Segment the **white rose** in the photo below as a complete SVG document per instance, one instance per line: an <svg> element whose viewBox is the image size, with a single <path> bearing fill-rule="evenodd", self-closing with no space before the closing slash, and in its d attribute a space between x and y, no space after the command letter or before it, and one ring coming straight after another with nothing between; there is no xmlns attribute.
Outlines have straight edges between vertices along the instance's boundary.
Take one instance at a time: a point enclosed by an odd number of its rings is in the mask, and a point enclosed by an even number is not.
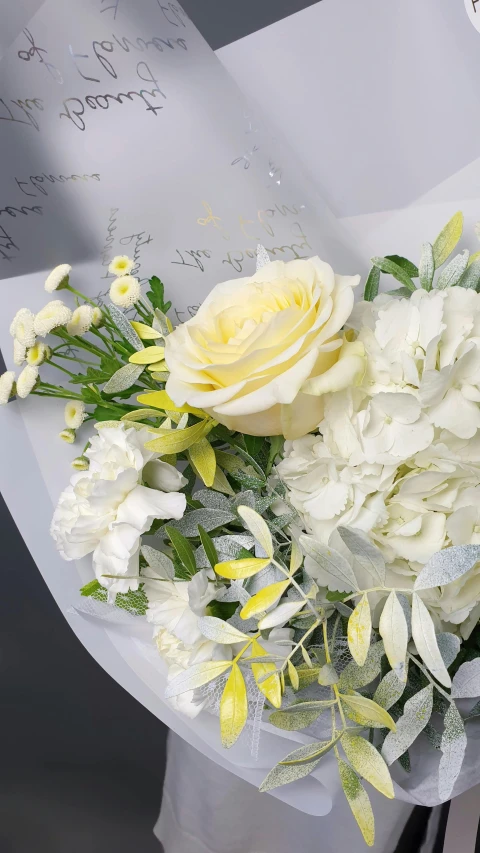
<svg viewBox="0 0 480 853"><path fill-rule="evenodd" d="M267 264L251 277L224 282L213 289L194 318L181 325L165 339L165 356L170 373L166 390L177 405L189 404L206 411L229 428L253 435L283 434L288 438L296 438L314 429L321 420L323 408L321 394L351 385L363 375L363 345L342 340L339 334L353 307L353 288L359 283L359 276L337 276L328 264L316 257L309 260L277 261Z"/></svg>
<svg viewBox="0 0 480 853"><path fill-rule="evenodd" d="M52 520L51 533L62 556L67 560L78 559L93 552L93 565L99 582L114 593L138 588L140 539L156 518L182 518L187 500L183 494L158 490L161 484L158 478L156 490L146 487L141 483L143 467L155 454L144 449L144 444L148 437L148 430L137 430L120 425L115 427L103 427L91 441L91 446L84 454L91 460L88 470L74 474L68 487L62 494ZM106 578L106 575L128 575L125 579ZM172 478L169 473L167 480L170 485Z"/></svg>

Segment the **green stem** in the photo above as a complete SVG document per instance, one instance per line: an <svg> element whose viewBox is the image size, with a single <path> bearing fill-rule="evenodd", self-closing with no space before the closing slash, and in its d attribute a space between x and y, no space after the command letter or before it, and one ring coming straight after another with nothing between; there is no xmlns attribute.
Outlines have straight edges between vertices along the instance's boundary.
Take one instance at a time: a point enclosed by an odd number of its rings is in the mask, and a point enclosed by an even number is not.
<svg viewBox="0 0 480 853"><path fill-rule="evenodd" d="M57 369L68 375L73 378L77 378L75 377L79 374L76 374L72 372L60 365L54 362L53 358L49 359L49 363Z"/></svg>
<svg viewBox="0 0 480 853"><path fill-rule="evenodd" d="M333 683L332 687L335 697L337 701L338 707L344 731L347 727L346 721L337 685ZM331 658L328 641L328 632L327 621L325 620L322 625L323 638L324 642L326 661L329 664L331 664Z"/></svg>
<svg viewBox="0 0 480 853"><path fill-rule="evenodd" d="M291 659L296 652L303 644L309 635L317 628L320 623L320 620L317 620L305 633L302 638L294 647L288 656L283 663L282 668L283 670L287 666L287 662Z"/></svg>
<svg viewBox="0 0 480 853"><path fill-rule="evenodd" d="M74 399L78 400L83 401L83 398L79 395L73 393L55 392L34 390L30 393L38 396L55 398L55 397L67 399Z"/></svg>
<svg viewBox="0 0 480 853"><path fill-rule="evenodd" d="M388 588L380 586L376 586L378 587L368 588L361 591L354 592L347 597L343 599L343 602L346 602L356 597L360 597L365 594L378 591L380 592L389 593L394 592L398 593L398 592L412 595L414 591L413 589L393 588Z"/></svg>
<svg viewBox="0 0 480 853"><path fill-rule="evenodd" d="M74 295L79 297L94 307L98 307L96 302L85 295L68 284L69 285L65 285L63 289L69 290Z"/></svg>
<svg viewBox="0 0 480 853"><path fill-rule="evenodd" d="M52 354L54 353L56 358L62 358L62 359L74 361L80 364L85 364L89 366L96 366L95 362L84 360L73 356L69 356L58 352L58 348L54 349L56 350L52 350ZM51 362L51 358L49 361Z"/></svg>
<svg viewBox="0 0 480 853"><path fill-rule="evenodd" d="M297 590L307 606L308 606L315 618L318 619L318 614L311 602L305 594L299 585L286 569L280 564L276 560L271 560L272 564L276 566L280 570L284 576L288 578L291 583Z"/></svg>

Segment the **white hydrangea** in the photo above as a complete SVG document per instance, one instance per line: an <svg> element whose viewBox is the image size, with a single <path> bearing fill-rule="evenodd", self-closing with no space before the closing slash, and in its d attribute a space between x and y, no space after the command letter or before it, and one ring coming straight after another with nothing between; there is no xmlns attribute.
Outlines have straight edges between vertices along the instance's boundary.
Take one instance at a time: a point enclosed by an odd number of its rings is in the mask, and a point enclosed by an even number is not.
<svg viewBox="0 0 480 853"><path fill-rule="evenodd" d="M47 277L44 287L47 292L51 293L58 289L64 288L69 282L69 277L72 267L68 264L61 264L54 268Z"/></svg>
<svg viewBox="0 0 480 853"><path fill-rule="evenodd" d="M10 334L20 343L27 347L32 346L35 342L34 319L33 313L28 308L21 308L16 314L10 326Z"/></svg>
<svg viewBox="0 0 480 853"><path fill-rule="evenodd" d="M17 392L17 396L21 398L26 398L31 393L37 382L39 372L37 366L27 364L19 375L16 384Z"/></svg>
<svg viewBox="0 0 480 853"><path fill-rule="evenodd" d="M37 336L44 337L48 334L55 328L66 325L71 318L72 314L71 310L60 300L53 300L37 313L34 319L34 331Z"/></svg>
<svg viewBox="0 0 480 853"><path fill-rule="evenodd" d="M14 392L15 377L15 373L12 371L7 371L0 375L0 405L3 405L7 403Z"/></svg>
<svg viewBox="0 0 480 853"><path fill-rule="evenodd" d="M93 308L89 305L84 304L75 309L66 325L67 331L70 335L81 336L85 334L90 328L93 322Z"/></svg>
<svg viewBox="0 0 480 853"><path fill-rule="evenodd" d="M139 300L141 295L140 286L138 279L129 275L123 275L113 281L110 290L110 297L112 302L117 306L125 308L130 307Z"/></svg>

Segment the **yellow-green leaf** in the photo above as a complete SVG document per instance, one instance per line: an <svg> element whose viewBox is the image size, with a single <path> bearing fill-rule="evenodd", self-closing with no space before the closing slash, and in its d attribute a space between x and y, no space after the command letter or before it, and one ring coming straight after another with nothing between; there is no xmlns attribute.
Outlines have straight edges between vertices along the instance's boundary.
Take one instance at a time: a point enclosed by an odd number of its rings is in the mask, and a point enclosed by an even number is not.
<svg viewBox="0 0 480 853"><path fill-rule="evenodd" d="M205 417L205 413L201 410L187 405L179 406L176 405L165 390L155 391L142 394L137 397L138 402L156 408L184 413L194 414L199 417Z"/></svg>
<svg viewBox="0 0 480 853"><path fill-rule="evenodd" d="M235 492L230 485L223 471L219 468L217 463L214 480L211 488L216 491L226 494L230 496L234 496Z"/></svg>
<svg viewBox="0 0 480 853"><path fill-rule="evenodd" d="M273 557L273 544L271 534L268 526L262 517L254 510L247 506L242 505L238 507L238 513L256 540L261 546L267 555L271 558Z"/></svg>
<svg viewBox="0 0 480 853"><path fill-rule="evenodd" d="M315 759L319 758L324 754L332 749L342 736L342 732L339 732L332 740L316 742L305 745L288 754L279 764L288 765L298 764Z"/></svg>
<svg viewBox="0 0 480 853"><path fill-rule="evenodd" d="M295 667L289 659L287 665L289 678L292 686L294 690L298 690L299 684L299 677L297 671Z"/></svg>
<svg viewBox="0 0 480 853"><path fill-rule="evenodd" d="M359 666L364 666L370 646L372 625L370 607L367 595L365 593L351 615L348 622L348 645L353 658Z"/></svg>
<svg viewBox="0 0 480 853"><path fill-rule="evenodd" d="M164 454L179 453L186 450L202 438L206 436L214 426L214 422L206 419L184 429L172 430L167 434L145 443L145 448Z"/></svg>
<svg viewBox="0 0 480 853"><path fill-rule="evenodd" d="M256 663L251 665L253 675L257 684L262 693L275 708L281 708L282 696L280 677L276 671L276 667L274 663ZM252 657L260 657L268 654L255 639L251 646ZM268 678L264 678L269 672L273 673Z"/></svg>
<svg viewBox="0 0 480 853"><path fill-rule="evenodd" d="M393 590L388 597L382 611L379 622L379 632L384 642L384 647L390 666L394 670L401 681L405 682L407 677L406 662L406 658L408 639L408 626L403 608L395 592Z"/></svg>
<svg viewBox="0 0 480 853"><path fill-rule="evenodd" d="M130 324L135 331L142 340L152 340L157 339L162 337L162 334L158 331L147 325L141 322L135 321L130 321Z"/></svg>
<svg viewBox="0 0 480 853"><path fill-rule="evenodd" d="M362 737L347 734L343 736L341 741L343 749L348 760L354 769L380 792L390 799L394 797L393 784L389 770L383 758L374 746L368 741Z"/></svg>
<svg viewBox="0 0 480 853"><path fill-rule="evenodd" d="M246 685L241 671L238 664L234 663L222 695L220 703L220 726L222 745L226 748L230 748L236 741L244 728L248 715L248 705Z"/></svg>
<svg viewBox="0 0 480 853"><path fill-rule="evenodd" d="M154 417L157 418L162 417L161 413L157 409L141 408L126 413L126 414L121 417L121 421L142 421L142 420Z"/></svg>
<svg viewBox="0 0 480 853"><path fill-rule="evenodd" d="M345 761L339 760L338 764L340 777L343 790L352 812L362 833L364 840L368 846L373 846L375 838L374 818L370 800L357 775Z"/></svg>
<svg viewBox="0 0 480 853"><path fill-rule="evenodd" d="M216 466L216 458L215 453L210 443L207 438L202 438L188 449L188 453L189 459L193 464L198 472L205 486L212 487L215 478Z"/></svg>
<svg viewBox="0 0 480 853"><path fill-rule="evenodd" d="M208 661L199 664L195 664L186 670L183 670L168 683L165 692L165 698L171 698L180 695L185 692L198 688L220 676L228 669L232 666L232 661Z"/></svg>
<svg viewBox="0 0 480 853"><path fill-rule="evenodd" d="M463 226L463 214L458 210L442 230L433 244L433 253L436 270L445 262L456 246L462 236Z"/></svg>
<svg viewBox="0 0 480 853"><path fill-rule="evenodd" d="M357 693L350 694L339 694L342 703L346 705L349 716L355 721L362 725L375 725L388 728L393 731L396 731L396 726L394 720L386 710L373 701Z"/></svg>
<svg viewBox="0 0 480 853"><path fill-rule="evenodd" d="M166 365L166 361L163 359L150 364L148 364L147 369L153 373L159 372L163 372L167 369Z"/></svg>
<svg viewBox="0 0 480 853"><path fill-rule="evenodd" d="M215 567L215 572L223 577L237 580L253 576L270 564L270 559L253 558L251 558L229 561L218 563Z"/></svg>
<svg viewBox="0 0 480 853"><path fill-rule="evenodd" d="M129 358L129 362L135 364L151 364L164 359L164 347L152 346L141 350L132 354Z"/></svg>
<svg viewBox="0 0 480 853"><path fill-rule="evenodd" d="M480 259L480 251L470 255L468 262L468 268L473 263Z"/></svg>
<svg viewBox="0 0 480 853"><path fill-rule="evenodd" d="M303 554L298 543L295 538L292 538L292 546L290 560L290 573L294 574L302 564L303 560Z"/></svg>
<svg viewBox="0 0 480 853"><path fill-rule="evenodd" d="M277 601L289 585L290 581L286 580L272 584L264 588L250 598L241 610L240 615L242 619L247 619L261 612L265 611Z"/></svg>
<svg viewBox="0 0 480 853"><path fill-rule="evenodd" d="M239 470L245 470L245 466L242 460L238 456L219 450L215 450L218 465L219 465L228 473L234 473Z"/></svg>

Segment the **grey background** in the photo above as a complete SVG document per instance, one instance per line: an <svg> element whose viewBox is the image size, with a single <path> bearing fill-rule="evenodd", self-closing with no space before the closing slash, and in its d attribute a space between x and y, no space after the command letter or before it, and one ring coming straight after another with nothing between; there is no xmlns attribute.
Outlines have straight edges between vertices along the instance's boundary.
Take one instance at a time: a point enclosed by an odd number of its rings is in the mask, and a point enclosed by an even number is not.
<svg viewBox="0 0 480 853"><path fill-rule="evenodd" d="M159 853L159 845L151 833L160 807L165 758L166 728L118 685L95 663L68 627L27 550L1 497L0 514L2 594L0 600L0 718L2 737L0 780L0 853L133 853ZM301 0L242 0L185 0L182 5L214 49L313 4ZM40 4L39 0L23 0L15 6L8 0L0 0L0 57ZM0 372L5 369L0 353ZM17 29L11 10L16 11Z"/></svg>

